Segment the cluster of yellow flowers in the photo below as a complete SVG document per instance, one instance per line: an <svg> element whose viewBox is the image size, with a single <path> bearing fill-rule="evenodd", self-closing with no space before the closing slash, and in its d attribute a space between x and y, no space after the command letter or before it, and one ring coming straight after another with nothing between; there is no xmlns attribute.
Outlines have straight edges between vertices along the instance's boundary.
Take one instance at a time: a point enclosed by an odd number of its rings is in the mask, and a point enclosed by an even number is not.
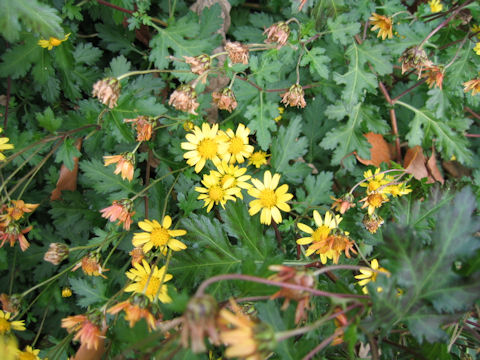
<svg viewBox="0 0 480 360"><path fill-rule="evenodd" d="M11 313L0 310L0 352L2 360L40 360L39 354L40 350L27 345L22 352L18 347L18 344L16 338L11 331L22 331L26 330L25 324L25 320L12 320L16 315L15 313L13 317Z"/></svg>
<svg viewBox="0 0 480 360"><path fill-rule="evenodd" d="M263 182L245 174L248 169L234 164L243 164L246 159L257 168L266 162L266 152L254 152L253 146L249 144L250 129L242 124L238 125L236 132L231 129L224 131L218 129L218 124L210 125L203 123L202 128L195 126L192 133L186 135L186 141L181 144L182 149L187 150L184 156L189 166L194 166L197 173L201 171L209 160L214 164L217 170L210 170L209 174L203 175L202 183L204 187L196 187L195 190L200 193L198 199L203 200L208 213L214 205L220 204L223 208L228 200L243 199L242 189L246 189L255 200L251 201L249 212L252 216L261 211L260 220L262 224L271 225L272 218L277 223L283 222L280 211L290 212L290 206L286 203L294 196L288 193L288 184L279 186L280 174L273 174L269 171L265 171Z"/></svg>

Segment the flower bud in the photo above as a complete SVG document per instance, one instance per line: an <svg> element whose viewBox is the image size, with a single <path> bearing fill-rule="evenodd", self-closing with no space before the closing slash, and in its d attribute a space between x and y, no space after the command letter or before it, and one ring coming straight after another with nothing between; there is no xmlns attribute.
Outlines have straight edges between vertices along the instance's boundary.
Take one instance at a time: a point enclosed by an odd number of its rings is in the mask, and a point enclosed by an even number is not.
<svg viewBox="0 0 480 360"><path fill-rule="evenodd" d="M432 62L428 60L428 57L424 49L417 46L413 46L406 49L402 54L399 60L402 64L402 74L411 69L416 69L418 72L418 77L420 78L423 68L432 65Z"/></svg>
<svg viewBox="0 0 480 360"><path fill-rule="evenodd" d="M92 93L93 97L97 97L102 103L106 105L110 108L114 108L117 104L118 99L120 94L121 86L120 82L115 78L110 77L97 81L93 86L93 91Z"/></svg>
<svg viewBox="0 0 480 360"><path fill-rule="evenodd" d="M51 243L49 246L49 250L45 253L44 258L44 260L51 263L55 265L59 265L62 261L68 257L69 253L69 248L66 244L56 243Z"/></svg>

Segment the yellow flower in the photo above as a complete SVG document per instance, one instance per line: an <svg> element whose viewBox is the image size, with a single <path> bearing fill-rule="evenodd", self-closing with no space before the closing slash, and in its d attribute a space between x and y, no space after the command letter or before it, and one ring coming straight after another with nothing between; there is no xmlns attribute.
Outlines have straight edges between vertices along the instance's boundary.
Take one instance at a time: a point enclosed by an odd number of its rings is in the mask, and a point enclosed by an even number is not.
<svg viewBox="0 0 480 360"><path fill-rule="evenodd" d="M464 92L472 91L472 96L480 92L480 78L476 78L478 79L473 79L463 83L464 87Z"/></svg>
<svg viewBox="0 0 480 360"><path fill-rule="evenodd" d="M125 292L132 292L146 295L151 301L155 301L157 298L163 303L169 303L172 301L167 292L167 285L164 284L172 279L173 275L165 273L165 266L159 269L155 264L152 268L147 261L142 260L142 264L136 263L133 269L128 270L126 276L135 283L129 285L125 288Z"/></svg>
<svg viewBox="0 0 480 360"><path fill-rule="evenodd" d="M382 193L386 192L384 187L382 190L378 190L380 188L384 185L388 184L389 180L385 179L385 174L383 173L379 174L380 170L378 167L373 175L371 170L367 170L364 174L364 179L370 179L360 184L360 186L365 187L367 187L367 194L370 194L378 191Z"/></svg>
<svg viewBox="0 0 480 360"><path fill-rule="evenodd" d="M296 224L300 230L310 235L309 237L304 237L297 240L297 244L301 245L305 245L313 243L307 250L305 255L308 256L316 252L320 255L322 263L325 264L328 258L333 258L333 253L330 253L330 248L326 252L322 251L326 244L326 241L332 230L338 228L338 224L342 221L342 217L335 215L331 212L327 211L323 220L317 210L313 210L313 217L317 227L314 231L310 226L300 223Z"/></svg>
<svg viewBox="0 0 480 360"><path fill-rule="evenodd" d="M163 220L162 225L156 220L151 221L147 219L138 223L139 227L147 232L135 233L133 237L132 242L135 247L143 247L143 252L148 253L153 247L158 248L165 254L167 249L167 247L174 251L178 251L186 249L187 247L184 243L174 238L174 237L186 235L187 231L181 229L175 230L168 230L172 224L171 216L166 215Z"/></svg>
<svg viewBox="0 0 480 360"><path fill-rule="evenodd" d="M390 194L394 197L406 195L413 191L412 190L412 189L408 187L409 186L404 183L399 183L401 184L390 185L385 187L385 191ZM386 180L390 183L394 182L394 178L390 176L386 176Z"/></svg>
<svg viewBox="0 0 480 360"><path fill-rule="evenodd" d="M476 33L476 37L479 38L480 38L480 26L476 24L472 26L471 31L472 33Z"/></svg>
<svg viewBox="0 0 480 360"><path fill-rule="evenodd" d="M50 37L49 40L42 39L38 41L38 45L42 47L43 48L48 48L48 50L52 50L54 46L55 47L58 46L63 42L67 40L71 33L68 33L63 39L59 39L55 37Z"/></svg>
<svg viewBox="0 0 480 360"><path fill-rule="evenodd" d="M257 179L252 179L252 182L255 187L248 190L248 193L253 197L257 198L249 203L250 208L248 213L252 216L259 212L261 209L260 222L263 224L270 225L272 218L277 224L282 222L282 218L280 210L287 212L290 211L290 207L286 202L293 198L292 194L288 193L288 185L284 184L277 188L281 176L278 174L271 175L270 171L266 171L264 174L264 183Z"/></svg>
<svg viewBox="0 0 480 360"><path fill-rule="evenodd" d="M254 150L253 146L249 145L249 139L250 129L243 124L239 124L235 133L234 133L232 129L229 129L225 132L219 132L224 136L224 140L228 146L223 156L223 160L232 163L238 162L239 163L243 163L245 159L250 157Z"/></svg>
<svg viewBox="0 0 480 360"><path fill-rule="evenodd" d="M12 330L23 331L26 329L25 326L25 322L24 320L16 321L11 321L9 320L11 315L9 312L5 312L1 310L0 311L0 335L4 335L4 334L9 332Z"/></svg>
<svg viewBox="0 0 480 360"><path fill-rule="evenodd" d="M2 354L2 360L17 360L18 348L16 338L13 336L0 335L0 354Z"/></svg>
<svg viewBox="0 0 480 360"><path fill-rule="evenodd" d="M211 210L213 206L220 204L224 209L225 203L229 200L236 201L235 195L237 195L242 190L237 187L232 187L235 181L233 177L226 179L223 183L221 180L221 174L212 170L209 175L204 175L203 177L202 184L206 187L195 187L195 190L201 194L196 198L205 202L204 207L207 207L207 213Z"/></svg>
<svg viewBox="0 0 480 360"><path fill-rule="evenodd" d="M370 282L375 282L378 274L377 272L369 270L364 270L362 269L360 270L361 274L354 277L359 280L361 281L358 282L359 286L362 286L362 291L364 294L368 294L368 289L366 285ZM383 272L388 276L391 274L384 268L380 267L379 268L379 263L376 258L371 261L371 269ZM383 291L382 287L377 287L377 292L379 292Z"/></svg>
<svg viewBox="0 0 480 360"><path fill-rule="evenodd" d="M62 297L67 298L67 297L71 297L72 295L72 290L68 287L64 287L61 292Z"/></svg>
<svg viewBox="0 0 480 360"><path fill-rule="evenodd" d="M474 50L477 55L480 55L480 42L477 42L473 50Z"/></svg>
<svg viewBox="0 0 480 360"><path fill-rule="evenodd" d="M436 13L442 11L443 7L443 6L440 2L440 0L430 0L428 3L430 7L430 9L432 13Z"/></svg>
<svg viewBox="0 0 480 360"><path fill-rule="evenodd" d="M40 358L38 355L40 351L39 349L34 349L30 346L26 346L25 350L23 351L19 351L17 355L17 360L40 360Z"/></svg>
<svg viewBox="0 0 480 360"><path fill-rule="evenodd" d="M236 191L234 195L239 198L243 200L243 196L240 189L249 189L253 186L245 181L251 180L251 175L245 175L247 168L241 168L235 165L229 164L225 161L223 161L217 165L217 171L212 171L209 173L219 177L220 183L223 187L227 181L230 185L229 189L233 187ZM231 181L233 178L233 182Z"/></svg>
<svg viewBox="0 0 480 360"><path fill-rule="evenodd" d="M371 18L370 16L369 21L370 19L372 26L371 31L379 30L377 37L382 37L382 40L384 40L388 37L390 40L393 36L393 25L392 18L373 13Z"/></svg>
<svg viewBox="0 0 480 360"><path fill-rule="evenodd" d="M359 202L365 202L363 206L362 205L362 209L368 206L368 214L371 216L374 212L376 208L380 208L384 202L388 202L389 201L386 194L385 193L381 193L373 192Z"/></svg>
<svg viewBox="0 0 480 360"><path fill-rule="evenodd" d="M14 148L14 145L12 144L8 144L9 140L9 138L5 137L0 137L0 161L4 161L6 158L4 154L1 152L4 150L9 150ZM0 128L0 133L4 131L2 130L4 129Z"/></svg>
<svg viewBox="0 0 480 360"><path fill-rule="evenodd" d="M282 115L284 112L285 108L283 107L278 107L279 115L280 116L275 117L274 120L275 121L277 122L281 120L282 119Z"/></svg>
<svg viewBox="0 0 480 360"><path fill-rule="evenodd" d="M250 156L248 164L251 165L253 164L256 168L260 168L263 165L267 164L267 160L266 159L268 156L266 152L262 151L256 151Z"/></svg>
<svg viewBox="0 0 480 360"><path fill-rule="evenodd" d="M228 148L228 145L222 141L222 137L218 135L218 124L214 124L211 128L207 123L203 123L201 129L197 126L195 126L193 132L186 135L187 142L181 143L181 148L188 151L184 154L184 158L187 159L187 164L191 166L195 166L195 172L200 172L205 165L207 160L210 160L216 163L220 162L220 157L224 156Z"/></svg>

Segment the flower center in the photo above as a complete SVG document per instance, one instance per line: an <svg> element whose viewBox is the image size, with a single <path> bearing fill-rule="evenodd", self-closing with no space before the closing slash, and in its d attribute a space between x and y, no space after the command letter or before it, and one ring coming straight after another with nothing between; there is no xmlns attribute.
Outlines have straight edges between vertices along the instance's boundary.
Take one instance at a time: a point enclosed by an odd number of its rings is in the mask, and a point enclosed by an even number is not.
<svg viewBox="0 0 480 360"><path fill-rule="evenodd" d="M228 151L232 154L237 154L243 151L244 147L244 144L242 139L236 136L230 140L229 148Z"/></svg>
<svg viewBox="0 0 480 360"><path fill-rule="evenodd" d="M373 207L377 208L381 206L383 202L383 198L381 194L372 194L368 196L368 201L369 205L373 206Z"/></svg>
<svg viewBox="0 0 480 360"><path fill-rule="evenodd" d="M379 182L375 180L371 180L368 185L368 191L371 192L375 191L376 190L380 187L380 182Z"/></svg>
<svg viewBox="0 0 480 360"><path fill-rule="evenodd" d="M314 242L319 242L323 241L328 237L330 230L329 226L323 225L316 229L312 235L313 241Z"/></svg>
<svg viewBox="0 0 480 360"><path fill-rule="evenodd" d="M211 200L216 202L220 201L223 197L224 195L224 191L220 186L216 185L214 186L212 186L209 190L209 196Z"/></svg>
<svg viewBox="0 0 480 360"><path fill-rule="evenodd" d="M160 279L156 277L145 275L143 279L140 282L140 289L141 287L143 293L148 296L155 296L160 286ZM147 285L146 287L147 283L148 281L148 287Z"/></svg>
<svg viewBox="0 0 480 360"><path fill-rule="evenodd" d="M209 159L213 159L216 155L217 153L218 145L216 141L212 139L203 139L199 144L197 150L203 158Z"/></svg>
<svg viewBox="0 0 480 360"><path fill-rule="evenodd" d="M259 199L261 203L262 207L269 208L274 207L277 203L277 196L276 196L274 191L270 189L265 189L261 191Z"/></svg>
<svg viewBox="0 0 480 360"><path fill-rule="evenodd" d="M0 334L3 334L9 331L10 331L11 327L10 321L9 323L6 319L2 318L0 318Z"/></svg>
<svg viewBox="0 0 480 360"><path fill-rule="evenodd" d="M161 228L153 230L150 237L152 242L153 242L154 246L158 247L159 246L163 246L167 244L170 238L170 236L167 229Z"/></svg>

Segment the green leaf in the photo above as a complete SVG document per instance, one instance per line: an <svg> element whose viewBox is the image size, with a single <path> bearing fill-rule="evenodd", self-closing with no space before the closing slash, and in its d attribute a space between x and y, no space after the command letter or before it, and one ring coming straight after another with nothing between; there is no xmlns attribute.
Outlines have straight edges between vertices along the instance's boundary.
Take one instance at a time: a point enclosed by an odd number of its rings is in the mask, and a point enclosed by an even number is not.
<svg viewBox="0 0 480 360"><path fill-rule="evenodd" d="M333 183L333 174L330 172L325 172L323 171L316 175L308 175L304 181L305 192L302 188L297 189L296 197L299 205L295 206L295 211L302 212L308 209L323 204L328 204L332 202L330 196L333 195L332 189Z"/></svg>
<svg viewBox="0 0 480 360"><path fill-rule="evenodd" d="M62 123L62 119L60 118L56 118L51 108L47 107L44 112L43 114L39 113L36 114L37 121L38 121L40 126L53 133L54 132L60 127Z"/></svg>
<svg viewBox="0 0 480 360"><path fill-rule="evenodd" d="M25 76L30 69L33 63L39 60L43 49L37 45L37 40L32 36L28 36L23 44L16 45L12 49L5 52L2 56L2 62L0 65L0 74L4 77L10 76L14 79Z"/></svg>
<svg viewBox="0 0 480 360"><path fill-rule="evenodd" d="M270 131L275 130L276 124L274 120L279 114L278 109L278 105L272 102L264 102L264 95L262 91L259 94L258 102L248 106L244 115L249 120L248 127L255 133L258 143L262 150L266 150L269 148L271 141L271 136Z"/></svg>
<svg viewBox="0 0 480 360"><path fill-rule="evenodd" d="M110 64L111 72L111 76L113 77L117 77L130 71L131 67L131 63L122 55L119 56L111 60Z"/></svg>
<svg viewBox="0 0 480 360"><path fill-rule="evenodd" d="M264 87L269 83L274 82L278 80L278 69L282 66L281 62L275 59L270 56L266 55L260 56L262 57L252 55L250 58L249 64L256 81L257 85Z"/></svg>
<svg viewBox="0 0 480 360"><path fill-rule="evenodd" d="M90 43L82 43L77 45L73 53L74 58L77 63L83 63L89 65L96 63L102 55L102 50L94 46Z"/></svg>
<svg viewBox="0 0 480 360"><path fill-rule="evenodd" d="M58 163L62 163L72 172L74 165L74 157L81 157L81 152L76 148L74 144L75 140L71 138L66 138L61 147L57 150L55 160ZM45 116L50 116L47 109ZM53 112L52 114L51 116L53 116Z"/></svg>
<svg viewBox="0 0 480 360"><path fill-rule="evenodd" d="M202 39L203 38L207 38L212 36L217 30L223 26L223 20L221 15L222 9L219 3L215 3L209 7L205 7L202 12L199 18L200 30L198 34L198 38Z"/></svg>
<svg viewBox="0 0 480 360"><path fill-rule="evenodd" d="M93 304L104 302L109 299L105 296L106 290L106 285L102 278L98 277L90 277L85 279L79 278L70 278L69 280L72 290L75 294L78 305L85 308Z"/></svg>
<svg viewBox="0 0 480 360"><path fill-rule="evenodd" d="M50 54L44 51L42 51L40 56L38 60L33 64L32 74L36 82L42 85L46 85L49 80L55 76L55 70L52 64Z"/></svg>
<svg viewBox="0 0 480 360"><path fill-rule="evenodd" d="M313 76L319 78L315 75L317 75L322 78L328 79L330 71L327 65L328 65L331 60L325 53L325 49L318 46L306 51L305 55L302 58L300 65L303 66L308 66L312 75Z"/></svg>
<svg viewBox="0 0 480 360"><path fill-rule="evenodd" d="M382 44L376 44L371 41L367 40L360 45L357 45L360 59L360 62L368 61L373 67L376 73L380 75L384 75L389 74L393 71L393 65L391 61L391 55L388 48Z"/></svg>
<svg viewBox="0 0 480 360"><path fill-rule="evenodd" d="M133 44L135 37L135 33L133 32L126 31L123 27L119 26L117 27L113 25L105 25L101 23L96 23L95 28L101 40L101 44L109 50L113 52L119 52L125 55L133 51L137 51Z"/></svg>
<svg viewBox="0 0 480 360"><path fill-rule="evenodd" d="M341 45L345 46L353 41L353 36L360 32L360 23L351 21L346 14L342 14L333 19L328 17L327 25L332 35L333 40Z"/></svg>

